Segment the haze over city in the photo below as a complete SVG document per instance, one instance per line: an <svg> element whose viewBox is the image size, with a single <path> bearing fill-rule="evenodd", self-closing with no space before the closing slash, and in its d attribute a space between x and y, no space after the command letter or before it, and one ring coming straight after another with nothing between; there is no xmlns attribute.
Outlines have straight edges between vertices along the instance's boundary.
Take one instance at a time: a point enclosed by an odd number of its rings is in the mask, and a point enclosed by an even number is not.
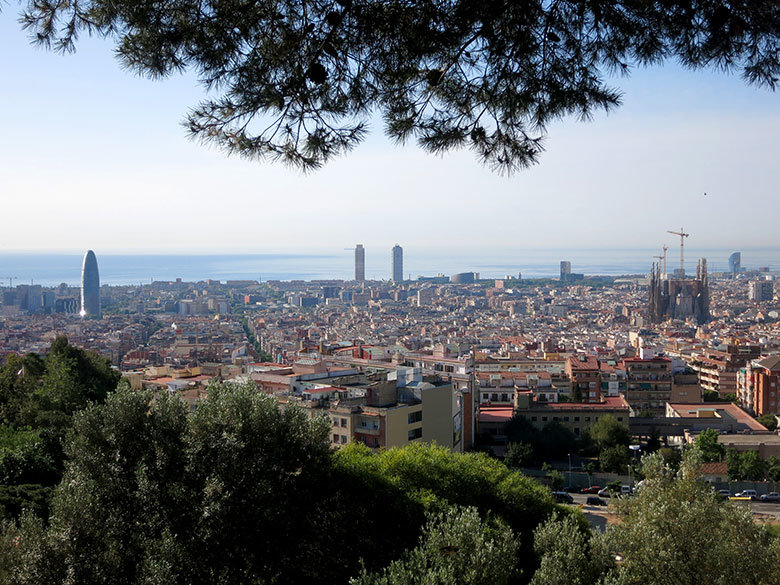
<svg viewBox="0 0 780 585"><path fill-rule="evenodd" d="M0 14L0 61L7 90L0 96L4 170L0 182L7 221L0 238L5 251L114 252L193 253L337 250L362 240L374 250L390 248L397 241L422 248L616 248L661 246L659 235L683 222L695 247L741 248L780 245L773 224L780 209L778 151L780 116L776 93L748 86L736 75L685 71L674 66L634 71L631 78L613 80L624 91L623 106L608 115L599 112L591 123L568 118L551 126L540 164L506 178L481 165L468 150L438 157L423 153L413 144L397 147L384 137L378 119L364 145L313 173L303 174L278 164L240 160L188 140L179 121L204 95L190 75L152 82L120 69L107 42L83 38L74 55L62 56L31 47L10 6Z"/></svg>

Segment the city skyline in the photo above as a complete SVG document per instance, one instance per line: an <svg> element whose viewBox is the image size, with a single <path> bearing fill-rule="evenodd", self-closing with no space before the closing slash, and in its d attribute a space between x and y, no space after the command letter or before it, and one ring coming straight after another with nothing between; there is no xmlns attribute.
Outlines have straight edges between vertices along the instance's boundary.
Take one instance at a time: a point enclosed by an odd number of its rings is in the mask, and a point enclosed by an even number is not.
<svg viewBox="0 0 780 585"><path fill-rule="evenodd" d="M590 124L567 119L552 125L540 164L508 178L492 173L465 151L438 157L421 153L415 146L397 147L383 137L378 119L367 141L347 157L337 159L318 172L303 174L276 164L246 162L186 140L179 122L203 94L191 76L174 77L158 83L132 76L117 65L107 42L83 38L75 55L62 56L31 48L9 10L0 15L0 57L11 91L3 95L0 117L7 139L0 148L8 169L2 180L9 215L19 219L3 233L2 249L35 251L99 249L103 253L156 251L242 253L273 249L298 250L300 230L319 247L344 247L344 239L375 242L370 247L391 247L396 240L416 240L417 246L443 246L439 234L427 228L432 217L451 231L471 234L448 245L450 249L470 248L475 240L488 239L497 246L550 247L661 246L658 233L682 222L704 247L780 246L771 219L780 210L776 136L780 130L776 94L746 86L739 77L716 73L684 71L674 66L636 70L631 78L613 80L624 92L624 105L608 116L598 112ZM732 220L736 201L747 209L761 207L765 212L747 222ZM380 209L384 219L381 223L365 220ZM27 211L31 199L36 201L35 222ZM50 108L49 95L58 95L57 108ZM549 225L567 225L566 230L549 231Z"/></svg>

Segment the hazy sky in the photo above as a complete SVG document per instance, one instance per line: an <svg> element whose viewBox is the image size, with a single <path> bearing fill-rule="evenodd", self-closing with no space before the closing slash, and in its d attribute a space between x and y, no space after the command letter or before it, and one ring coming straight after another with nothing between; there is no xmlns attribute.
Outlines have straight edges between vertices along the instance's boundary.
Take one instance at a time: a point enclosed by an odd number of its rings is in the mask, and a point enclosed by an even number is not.
<svg viewBox="0 0 780 585"><path fill-rule="evenodd" d="M84 38L74 55L63 56L30 47L11 4L0 13L0 190L3 208L0 250L131 252L242 252L340 250L360 241L370 248L391 247L396 241L405 246L452 248L514 248L651 247L678 244L665 230L685 227L692 247L780 246L777 218L780 213L780 94L747 86L736 75L682 71L675 66L635 71L631 78L614 81L624 92L624 106L585 124L572 119L551 126L540 165L507 178L490 172L467 150L440 157L423 153L413 144L399 149L384 138L381 126L375 126L369 140L350 154L307 176L277 164L244 161L189 141L180 123L189 107L196 105L203 94L191 76L151 82L120 69L109 43Z"/></svg>

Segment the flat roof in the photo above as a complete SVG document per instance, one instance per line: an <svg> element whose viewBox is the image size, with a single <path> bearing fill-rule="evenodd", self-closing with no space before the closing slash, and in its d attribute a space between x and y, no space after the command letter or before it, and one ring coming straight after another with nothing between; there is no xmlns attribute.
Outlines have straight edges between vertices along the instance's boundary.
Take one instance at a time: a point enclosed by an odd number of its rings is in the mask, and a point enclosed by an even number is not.
<svg viewBox="0 0 780 585"><path fill-rule="evenodd" d="M669 408L673 410L680 418L688 418L700 420L706 420L706 417L699 417L698 413L701 411L715 411L722 420L724 414L734 419L737 423L742 424L749 428L750 430L768 432L768 429L762 425L754 418L735 404L729 403L705 402L703 403L668 403Z"/></svg>
<svg viewBox="0 0 780 585"><path fill-rule="evenodd" d="M478 414L478 421L483 423L488 422L500 423L508 421L514 415L514 411L513 407L481 407Z"/></svg>

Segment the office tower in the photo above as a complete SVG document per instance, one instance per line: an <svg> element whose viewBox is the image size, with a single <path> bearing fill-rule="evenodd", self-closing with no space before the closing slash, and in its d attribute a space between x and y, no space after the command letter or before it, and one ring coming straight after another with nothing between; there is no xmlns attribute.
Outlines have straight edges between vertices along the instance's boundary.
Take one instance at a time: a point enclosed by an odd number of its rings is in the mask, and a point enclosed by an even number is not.
<svg viewBox="0 0 780 585"><path fill-rule="evenodd" d="M365 281L365 250L362 244L357 244L355 248L355 281L361 282Z"/></svg>
<svg viewBox="0 0 780 585"><path fill-rule="evenodd" d="M763 280L754 280L749 282L748 289L748 296L750 300L760 302L773 300L774 294L773 280L761 279Z"/></svg>
<svg viewBox="0 0 780 585"><path fill-rule="evenodd" d="M729 271L734 277L740 272L741 268L741 252L735 252L730 255L728 260L729 266Z"/></svg>
<svg viewBox="0 0 780 585"><path fill-rule="evenodd" d="M560 281L567 281L571 272L571 261L560 261Z"/></svg>
<svg viewBox="0 0 780 585"><path fill-rule="evenodd" d="M100 293L99 272L96 257L93 251L89 250L85 255L82 268L81 289L81 315L101 318Z"/></svg>
<svg viewBox="0 0 780 585"><path fill-rule="evenodd" d="M403 248L397 244L392 249L392 280L395 282L399 282L403 281Z"/></svg>

